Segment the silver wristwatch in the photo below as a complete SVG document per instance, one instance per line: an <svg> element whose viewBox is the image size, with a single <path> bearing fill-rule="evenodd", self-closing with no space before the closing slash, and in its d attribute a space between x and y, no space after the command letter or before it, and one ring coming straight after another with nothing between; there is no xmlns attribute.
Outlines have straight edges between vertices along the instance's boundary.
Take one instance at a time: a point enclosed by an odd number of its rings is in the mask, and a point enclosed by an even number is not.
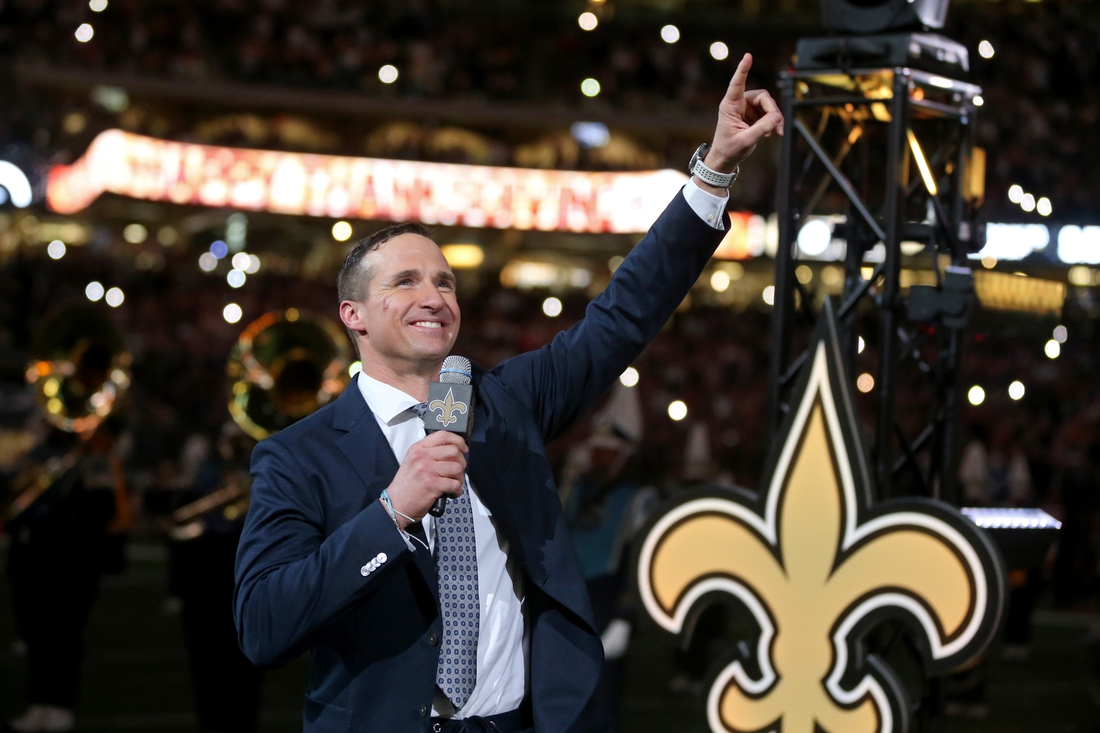
<svg viewBox="0 0 1100 733"><path fill-rule="evenodd" d="M711 146L707 143L703 143L694 153L689 164L689 174L693 175L708 184L720 188L729 188L737 179L739 172L739 166L735 167L734 172L727 174L718 172L708 167L702 160Z"/></svg>

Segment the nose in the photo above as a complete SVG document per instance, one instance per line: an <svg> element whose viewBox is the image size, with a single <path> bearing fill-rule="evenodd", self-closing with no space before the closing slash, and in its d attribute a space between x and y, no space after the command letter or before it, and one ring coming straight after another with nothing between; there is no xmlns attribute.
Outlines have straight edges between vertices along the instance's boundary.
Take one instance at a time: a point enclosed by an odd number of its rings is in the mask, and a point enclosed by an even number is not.
<svg viewBox="0 0 1100 733"><path fill-rule="evenodd" d="M425 281L420 288L420 306L434 312L440 310L445 306L445 302L438 286L430 281Z"/></svg>

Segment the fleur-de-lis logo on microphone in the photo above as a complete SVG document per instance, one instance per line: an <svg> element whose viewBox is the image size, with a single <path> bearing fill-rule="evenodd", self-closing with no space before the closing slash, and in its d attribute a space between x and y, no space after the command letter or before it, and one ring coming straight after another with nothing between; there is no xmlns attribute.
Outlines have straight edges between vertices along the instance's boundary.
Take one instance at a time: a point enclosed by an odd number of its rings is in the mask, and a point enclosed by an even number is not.
<svg viewBox="0 0 1100 733"><path fill-rule="evenodd" d="M668 632L690 633L692 620L708 600L726 594L751 614L760 632L746 654L722 668L710 687L706 707L709 726L714 733L781 731L785 733L898 733L907 730L910 707L898 678L883 661L863 648L864 634L887 617L897 617L915 633L926 674L942 673L961 667L982 653L994 636L1004 604L1004 569L988 537L953 507L928 499L893 500L872 505L867 488L870 484L830 312L825 314L800 392L792 401L792 414L761 494L711 491L686 498L651 522L638 554L637 577L639 595L649 615Z"/></svg>
<svg viewBox="0 0 1100 733"><path fill-rule="evenodd" d="M428 404L428 408L431 412L439 411L439 422L445 427L459 420L453 413L467 414L468 408L467 404L463 402L454 400L452 389L448 389L446 397L442 400L435 400Z"/></svg>

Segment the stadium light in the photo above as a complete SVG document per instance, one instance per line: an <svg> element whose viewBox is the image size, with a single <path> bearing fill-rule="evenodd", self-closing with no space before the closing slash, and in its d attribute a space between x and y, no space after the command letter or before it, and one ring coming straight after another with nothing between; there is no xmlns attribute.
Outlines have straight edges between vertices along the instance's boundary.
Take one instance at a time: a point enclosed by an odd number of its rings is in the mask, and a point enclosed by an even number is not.
<svg viewBox="0 0 1100 733"><path fill-rule="evenodd" d="M993 57L995 53L994 47L992 45L988 40L982 40L978 46L978 52L981 57L985 59L989 59Z"/></svg>
<svg viewBox="0 0 1100 733"><path fill-rule="evenodd" d="M681 421L687 416L688 410L686 403L680 400L675 400L669 404L667 409L669 417L674 421Z"/></svg>
<svg viewBox="0 0 1100 733"><path fill-rule="evenodd" d="M1008 393L1011 399L1015 401L1022 399L1025 394L1025 386L1019 380L1015 380L1008 386Z"/></svg>
<svg viewBox="0 0 1100 733"><path fill-rule="evenodd" d="M662 27L660 33L660 35L663 41L669 44L674 44L680 40L680 32L677 26L669 24Z"/></svg>
<svg viewBox="0 0 1100 733"><path fill-rule="evenodd" d="M232 324L237 323L241 318L243 314L242 308L237 303L230 303L223 308L223 317L226 322Z"/></svg>
<svg viewBox="0 0 1100 733"><path fill-rule="evenodd" d="M593 31L598 25L598 19L596 15L590 12L582 12L578 18L578 24L581 29L585 31Z"/></svg>
<svg viewBox="0 0 1100 733"><path fill-rule="evenodd" d="M974 406L979 406L984 402L986 394L984 389L980 385L975 385L970 388L967 395L969 403Z"/></svg>
<svg viewBox="0 0 1100 733"><path fill-rule="evenodd" d="M593 78L585 78L581 84L581 90L584 95L591 98L596 96L601 92L601 87L598 81Z"/></svg>
<svg viewBox="0 0 1100 733"><path fill-rule="evenodd" d="M872 375L868 373L863 373L856 379L856 387L860 392L865 394L871 392L874 387L874 379Z"/></svg>
<svg viewBox="0 0 1100 733"><path fill-rule="evenodd" d="M1052 360L1058 358L1061 350L1060 345L1056 340L1052 339L1046 342L1044 349L1045 355Z"/></svg>
<svg viewBox="0 0 1100 733"><path fill-rule="evenodd" d="M729 49L727 44L720 41L716 41L710 45L709 51L713 59L721 61L727 59L729 55Z"/></svg>
<svg viewBox="0 0 1100 733"><path fill-rule="evenodd" d="M97 281L91 281L86 287L85 294L88 299L93 302L99 301L104 295L105 290L101 283Z"/></svg>
<svg viewBox="0 0 1100 733"><path fill-rule="evenodd" d="M638 370L633 367L628 367L620 376L620 382L627 387L633 387L638 384L640 377Z"/></svg>
<svg viewBox="0 0 1100 733"><path fill-rule="evenodd" d="M563 307L560 299L551 296L545 299L542 305L542 309L545 315L552 318L556 318L562 313Z"/></svg>
<svg viewBox="0 0 1100 733"><path fill-rule="evenodd" d="M1036 210L1042 217L1050 216L1052 212L1052 203L1048 197L1040 197L1036 203Z"/></svg>
<svg viewBox="0 0 1100 733"><path fill-rule="evenodd" d="M94 12L98 13L103 11L107 8L108 4L108 0L90 0L89 4L89 8Z"/></svg>
<svg viewBox="0 0 1100 733"><path fill-rule="evenodd" d="M74 34L77 40L82 43L86 43L92 39L94 35L94 29L89 23L82 23L77 29Z"/></svg>
<svg viewBox="0 0 1100 733"><path fill-rule="evenodd" d="M1024 211L1029 213L1035 210L1036 206L1036 201L1034 195L1029 193L1025 193L1022 198L1020 205L1023 210Z"/></svg>
<svg viewBox="0 0 1100 733"><path fill-rule="evenodd" d="M1012 184L1008 190L1008 198L1011 203L1018 204L1023 200L1024 192L1021 186L1017 184Z"/></svg>
<svg viewBox="0 0 1100 733"><path fill-rule="evenodd" d="M385 64L379 70L378 77L381 82L385 84L391 84L395 82L399 75L398 69L394 66L390 64Z"/></svg>

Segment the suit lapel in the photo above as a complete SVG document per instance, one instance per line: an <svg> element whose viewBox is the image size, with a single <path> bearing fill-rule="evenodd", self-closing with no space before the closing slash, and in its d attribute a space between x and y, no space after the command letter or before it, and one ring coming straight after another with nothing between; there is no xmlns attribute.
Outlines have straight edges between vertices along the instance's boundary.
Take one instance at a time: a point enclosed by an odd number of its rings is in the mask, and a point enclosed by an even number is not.
<svg viewBox="0 0 1100 733"><path fill-rule="evenodd" d="M345 433L336 440L337 446L353 466L368 490L367 500L377 499L383 489L391 483L399 467L394 454L366 403L356 381L347 387L338 399L333 424L334 428Z"/></svg>
<svg viewBox="0 0 1100 733"><path fill-rule="evenodd" d="M399 468L395 455L365 401L356 382L350 383L338 400L333 423L334 429L345 432L335 440L338 447L351 464L363 482L365 489L363 506L378 499L382 491L391 484ZM414 560L438 601L438 580L435 560L425 549L419 548L414 554ZM422 529L419 533L424 540Z"/></svg>

